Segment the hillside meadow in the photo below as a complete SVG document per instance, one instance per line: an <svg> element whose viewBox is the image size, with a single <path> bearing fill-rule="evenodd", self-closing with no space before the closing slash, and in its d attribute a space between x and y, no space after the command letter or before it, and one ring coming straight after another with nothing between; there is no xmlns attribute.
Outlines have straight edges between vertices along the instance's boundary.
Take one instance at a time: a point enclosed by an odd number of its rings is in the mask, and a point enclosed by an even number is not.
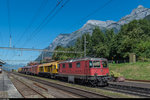
<svg viewBox="0 0 150 100"><path fill-rule="evenodd" d="M134 63L129 63L115 64L109 64L109 67L110 71L114 71L121 74L122 75L126 78L128 79L143 80L150 80L150 62L138 62Z"/></svg>

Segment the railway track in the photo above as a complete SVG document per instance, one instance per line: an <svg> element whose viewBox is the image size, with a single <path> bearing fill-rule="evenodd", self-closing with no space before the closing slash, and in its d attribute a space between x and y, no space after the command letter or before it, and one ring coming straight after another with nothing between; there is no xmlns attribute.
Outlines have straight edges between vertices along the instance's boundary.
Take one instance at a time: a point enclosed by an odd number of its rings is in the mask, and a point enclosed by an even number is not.
<svg viewBox="0 0 150 100"><path fill-rule="evenodd" d="M58 84L47 81L44 80L31 77L22 75L17 73L13 73L13 74L18 75L22 77L26 78L33 81L38 82L45 85L58 89L69 93L74 94L81 97L86 98L112 98L104 95L103 95L93 92L85 90L72 87L70 87Z"/></svg>
<svg viewBox="0 0 150 100"><path fill-rule="evenodd" d="M13 74L18 74L18 75L34 81L37 81L43 84L54 87L58 89L60 89L64 91L78 95L82 97L89 98L112 98L107 96L106 96L98 94L98 96L96 92L96 94L88 91L82 90L79 91L79 90L75 88L71 88L63 85L52 83L47 81L35 78L34 78L27 76L26 77L23 75L16 73ZM146 98L148 97L149 99L150 95L150 89L146 88L135 87L130 85L119 85L116 83L117 84L112 84L110 82L108 87L100 87L100 89L102 89L116 92L128 94L142 97Z"/></svg>
<svg viewBox="0 0 150 100"><path fill-rule="evenodd" d="M104 87L103 89L108 90L119 92L123 93L130 94L142 97L146 97L150 98L150 89L148 88L139 87L133 86L129 84L124 85L120 85L116 83L117 84L112 84L110 82L108 87Z"/></svg>
<svg viewBox="0 0 150 100"><path fill-rule="evenodd" d="M130 79L126 79L124 80L130 81L141 82L145 82L150 83L150 80L136 80Z"/></svg>
<svg viewBox="0 0 150 100"><path fill-rule="evenodd" d="M102 89L112 91L126 94L133 95L145 98L150 98L150 96L147 92L146 94L144 93L137 92L129 90L124 90L120 88L115 88L117 87L113 88L115 87L103 87L105 88L100 88Z"/></svg>
<svg viewBox="0 0 150 100"><path fill-rule="evenodd" d="M32 97L37 98L48 98L36 90L31 87L33 86L30 86L24 82L11 75L10 76L10 72L8 75L9 79L11 76L12 80L13 84L14 84L21 95L25 98L34 98Z"/></svg>

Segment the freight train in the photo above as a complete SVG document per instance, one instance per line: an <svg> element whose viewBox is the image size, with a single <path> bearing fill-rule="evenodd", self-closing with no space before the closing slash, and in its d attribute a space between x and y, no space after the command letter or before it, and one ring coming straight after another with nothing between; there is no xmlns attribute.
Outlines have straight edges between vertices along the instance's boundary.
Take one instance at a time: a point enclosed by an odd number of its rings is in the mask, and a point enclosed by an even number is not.
<svg viewBox="0 0 150 100"><path fill-rule="evenodd" d="M110 77L109 76L109 72L108 63L107 59L103 58L91 58L88 57L84 58L74 59L62 61L55 61L48 63L40 64L29 66L25 66L21 68L18 69L18 72L30 75L36 75L38 76L51 78L56 79L65 80L69 82L78 83L91 84L89 85L96 86L106 86L108 85L108 81Z"/></svg>

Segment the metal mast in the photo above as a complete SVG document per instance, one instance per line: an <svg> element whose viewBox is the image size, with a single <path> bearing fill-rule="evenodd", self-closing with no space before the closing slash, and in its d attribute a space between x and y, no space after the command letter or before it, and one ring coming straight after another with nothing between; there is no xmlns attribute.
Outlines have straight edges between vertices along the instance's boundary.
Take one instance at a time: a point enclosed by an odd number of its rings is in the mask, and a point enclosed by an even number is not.
<svg viewBox="0 0 150 100"><path fill-rule="evenodd" d="M84 36L84 57L86 57L86 36Z"/></svg>
<svg viewBox="0 0 150 100"><path fill-rule="evenodd" d="M11 34L10 36L10 49L11 47Z"/></svg>

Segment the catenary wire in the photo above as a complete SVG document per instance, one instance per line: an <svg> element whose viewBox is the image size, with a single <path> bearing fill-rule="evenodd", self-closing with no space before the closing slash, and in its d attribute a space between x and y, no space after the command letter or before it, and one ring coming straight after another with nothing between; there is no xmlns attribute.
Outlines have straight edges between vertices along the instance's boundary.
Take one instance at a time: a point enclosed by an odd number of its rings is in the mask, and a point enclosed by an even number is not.
<svg viewBox="0 0 150 100"><path fill-rule="evenodd" d="M39 33L43 27L47 25L49 21L53 19L57 14L58 13L59 13L62 8L70 1L68 0L55 12L55 14L54 15L50 17L46 23L36 32ZM33 37L36 37L34 36L38 34L36 34L35 33ZM33 38L31 39L36 39L37 41L37 38ZM38 38L39 40L39 37ZM25 45L25 44L24 43L24 45Z"/></svg>
<svg viewBox="0 0 150 100"><path fill-rule="evenodd" d="M110 0L103 5L99 7L92 12L87 15L83 18L81 19L76 23L72 25L67 29L68 30L74 26L82 21L87 19L87 18L91 16L95 13L99 11L105 7L113 1L114 0ZM60 33L64 33L66 30L64 31ZM49 40L50 39L46 40L49 41ZM42 43L44 43L43 41ZM38 44L37 43L37 45L38 45Z"/></svg>
<svg viewBox="0 0 150 100"><path fill-rule="evenodd" d="M40 6L37 10L30 22L28 26L25 30L20 36L14 45L15 45L19 42L20 43L19 41L23 38L26 33L31 27L39 15L42 10L42 8L43 10L45 6L46 7L47 2L48 4L48 0L43 0L43 1Z"/></svg>
<svg viewBox="0 0 150 100"><path fill-rule="evenodd" d="M39 29L48 19L51 14L52 16L53 11L54 13L55 11L59 5L60 5L63 0L62 0L55 5L55 6L44 19L40 24L32 33L28 39L27 38L23 45L27 44L27 42L29 42L33 37L33 35L35 35L37 30L39 30Z"/></svg>
<svg viewBox="0 0 150 100"><path fill-rule="evenodd" d="M31 27L39 15L40 13L44 8L48 2L48 0L43 0L41 3L41 4L32 18L28 26L25 30L21 35L19 39L18 37L18 39L14 45L15 46L18 42L21 43L19 41L23 38L25 34ZM12 58L13 59L15 56L12 57Z"/></svg>

